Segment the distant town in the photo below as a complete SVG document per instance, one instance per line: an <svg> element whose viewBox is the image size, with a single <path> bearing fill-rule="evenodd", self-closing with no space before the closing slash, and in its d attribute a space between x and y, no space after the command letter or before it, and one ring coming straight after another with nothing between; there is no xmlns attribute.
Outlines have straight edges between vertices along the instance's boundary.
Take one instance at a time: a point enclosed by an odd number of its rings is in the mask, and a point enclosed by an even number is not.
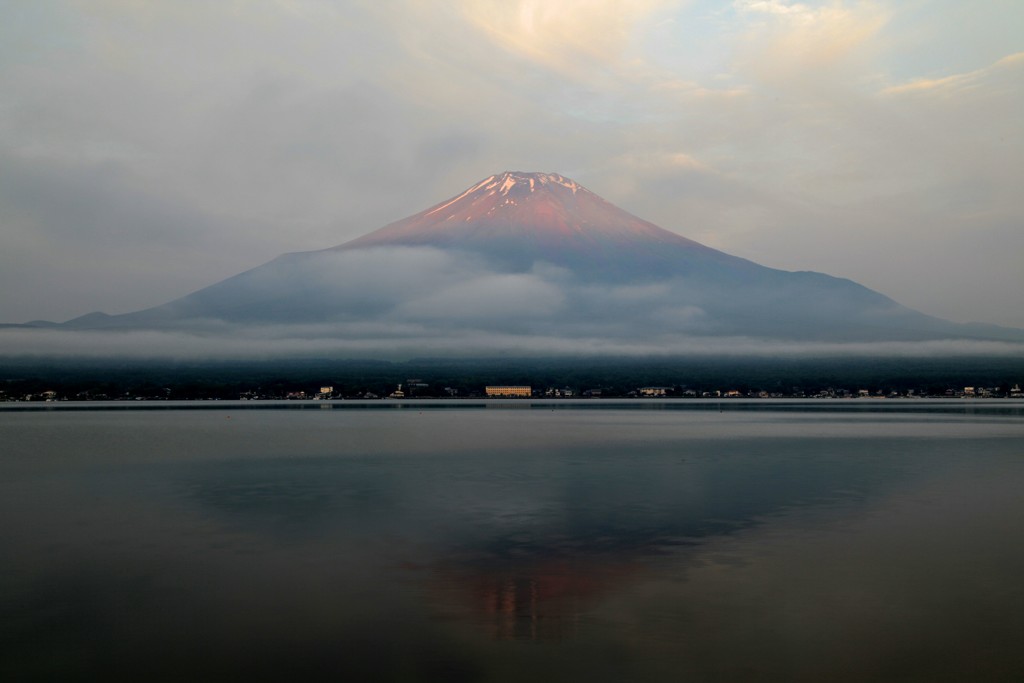
<svg viewBox="0 0 1024 683"><path fill-rule="evenodd" d="M237 396L224 396L222 392L207 396L166 387L157 390L110 393L86 390L70 393L53 388L34 393L12 394L0 390L0 402L111 401L217 400L268 401L280 400L295 401L374 400L495 399L812 399L991 399L1024 398L1024 391L1018 383L1008 386L976 386L951 387L940 391L925 389L890 390L859 388L827 388L815 391L806 391L796 388L791 392L730 389L698 390L681 385L641 386L624 391L597 387L579 388L566 386L537 388L529 385L487 385L469 390L450 386L437 387L419 379L412 378L397 384L391 391L349 390L331 385L284 391L258 388L239 392Z"/></svg>
<svg viewBox="0 0 1024 683"><path fill-rule="evenodd" d="M960 357L940 358L820 358L718 357L636 358L519 358L379 360L337 359L306 359L251 361L197 361L155 362L103 359L0 359L0 402L222 400L226 401L463 400L590 400L613 399L659 400L794 399L1024 399L1024 357Z"/></svg>

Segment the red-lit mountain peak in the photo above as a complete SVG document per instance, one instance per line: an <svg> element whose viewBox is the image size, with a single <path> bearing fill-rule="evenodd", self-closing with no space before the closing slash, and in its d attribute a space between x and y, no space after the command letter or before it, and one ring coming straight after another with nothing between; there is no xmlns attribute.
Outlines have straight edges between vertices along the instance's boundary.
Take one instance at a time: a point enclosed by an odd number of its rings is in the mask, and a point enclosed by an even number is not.
<svg viewBox="0 0 1024 683"><path fill-rule="evenodd" d="M639 218L611 204L574 181L556 173L533 173L511 171L486 178L457 195L422 212L384 227L339 247L344 249L388 245L423 245L479 247L481 242L519 240L541 247L581 249L591 245L611 246L638 243L665 243L704 249L701 245Z"/></svg>

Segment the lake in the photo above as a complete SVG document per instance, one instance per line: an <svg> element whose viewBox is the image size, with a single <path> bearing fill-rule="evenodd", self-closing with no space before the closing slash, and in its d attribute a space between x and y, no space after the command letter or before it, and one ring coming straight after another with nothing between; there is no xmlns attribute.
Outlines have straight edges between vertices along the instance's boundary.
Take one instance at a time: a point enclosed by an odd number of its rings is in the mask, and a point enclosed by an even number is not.
<svg viewBox="0 0 1024 683"><path fill-rule="evenodd" d="M1024 673L1024 401L527 401L90 403L0 404L0 676L9 681L132 678L137 680L560 681L1021 681Z"/></svg>

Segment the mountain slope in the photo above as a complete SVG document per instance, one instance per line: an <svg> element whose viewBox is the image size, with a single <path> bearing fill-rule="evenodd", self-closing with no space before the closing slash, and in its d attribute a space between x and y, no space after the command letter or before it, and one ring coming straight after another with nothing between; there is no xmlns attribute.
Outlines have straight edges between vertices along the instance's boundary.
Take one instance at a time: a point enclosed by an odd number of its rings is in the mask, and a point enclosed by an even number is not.
<svg viewBox="0 0 1024 683"><path fill-rule="evenodd" d="M558 174L508 172L485 179L455 197L335 248L345 250L387 246L430 246L438 248L468 250L487 255L493 261L508 267L528 267L537 260L581 269L580 275L588 275L587 268L602 267L605 271L592 274L598 279L627 274L630 278L659 277L702 266L711 272L721 270L740 271L757 266L751 262L720 252L649 223L609 203L573 181Z"/></svg>

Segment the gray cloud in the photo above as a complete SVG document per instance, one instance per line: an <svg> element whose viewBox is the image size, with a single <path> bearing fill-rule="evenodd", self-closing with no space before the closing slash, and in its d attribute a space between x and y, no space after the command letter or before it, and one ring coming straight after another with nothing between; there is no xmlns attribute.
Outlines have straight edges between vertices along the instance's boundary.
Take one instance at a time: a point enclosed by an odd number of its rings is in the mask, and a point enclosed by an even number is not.
<svg viewBox="0 0 1024 683"><path fill-rule="evenodd" d="M656 355L701 354L773 355L816 354L920 356L970 354L1015 355L1024 352L1021 343L954 341L843 343L832 341L798 343L751 337L743 329L765 325L758 316L787 318L795 310L775 300L789 291L749 292L743 307L737 307L726 290L702 287L682 278L647 284L598 285L565 269L538 261L525 273L497 269L480 255L422 247L390 247L287 255L217 286L144 313L127 327L107 330L0 328L0 356L62 355L173 358L257 358L329 354L349 357L492 356L496 354L533 355ZM840 297L824 300L832 320L810 327L799 317L786 324L785 334L815 338L838 321L865 315L858 302Z"/></svg>
<svg viewBox="0 0 1024 683"><path fill-rule="evenodd" d="M321 325L308 327L210 324L206 330L174 331L145 330L125 331L78 331L24 328L0 329L0 355L11 357L41 357L64 356L107 358L114 357L149 359L263 359L292 356L405 359L427 357L492 357L505 354L516 356L640 356L649 357L683 355L796 357L809 355L822 356L952 357L961 355L1020 356L1024 347L1015 343L948 340L923 342L789 343L743 337L707 337L674 335L656 338L563 337L540 334L506 334L468 330L429 328L411 323L382 322Z"/></svg>

